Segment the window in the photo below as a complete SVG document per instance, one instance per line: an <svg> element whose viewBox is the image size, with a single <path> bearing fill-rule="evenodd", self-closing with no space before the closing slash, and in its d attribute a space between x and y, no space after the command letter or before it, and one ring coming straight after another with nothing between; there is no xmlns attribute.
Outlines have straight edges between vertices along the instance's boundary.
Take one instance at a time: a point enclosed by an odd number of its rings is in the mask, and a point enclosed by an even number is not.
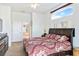
<svg viewBox="0 0 79 59"><path fill-rule="evenodd" d="M51 14L51 18L52 20L56 19L67 16L72 15L73 11L73 8L71 7L67 7L65 8L64 8L55 12L56 13Z"/></svg>

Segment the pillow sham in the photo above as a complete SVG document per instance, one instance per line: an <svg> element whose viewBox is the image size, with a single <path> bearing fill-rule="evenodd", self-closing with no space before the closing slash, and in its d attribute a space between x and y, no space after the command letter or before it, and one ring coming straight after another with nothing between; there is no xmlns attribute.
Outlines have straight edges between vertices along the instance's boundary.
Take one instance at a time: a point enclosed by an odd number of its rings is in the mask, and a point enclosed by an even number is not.
<svg viewBox="0 0 79 59"><path fill-rule="evenodd" d="M58 39L59 42L63 42L69 40L69 38L67 36L63 35L63 37L62 35L60 39Z"/></svg>
<svg viewBox="0 0 79 59"><path fill-rule="evenodd" d="M56 35L57 34L51 34L50 37L51 39L55 39Z"/></svg>
<svg viewBox="0 0 79 59"><path fill-rule="evenodd" d="M66 35L62 35L54 34L47 34L45 37L48 39L50 39L61 42L69 40L69 39Z"/></svg>

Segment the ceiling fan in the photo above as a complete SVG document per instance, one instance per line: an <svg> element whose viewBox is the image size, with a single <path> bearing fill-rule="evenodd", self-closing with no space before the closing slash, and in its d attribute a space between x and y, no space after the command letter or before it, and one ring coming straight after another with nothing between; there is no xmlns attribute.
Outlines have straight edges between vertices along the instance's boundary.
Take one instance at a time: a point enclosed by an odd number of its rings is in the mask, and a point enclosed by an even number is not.
<svg viewBox="0 0 79 59"><path fill-rule="evenodd" d="M40 5L37 3L32 3L31 6L31 8L35 9Z"/></svg>

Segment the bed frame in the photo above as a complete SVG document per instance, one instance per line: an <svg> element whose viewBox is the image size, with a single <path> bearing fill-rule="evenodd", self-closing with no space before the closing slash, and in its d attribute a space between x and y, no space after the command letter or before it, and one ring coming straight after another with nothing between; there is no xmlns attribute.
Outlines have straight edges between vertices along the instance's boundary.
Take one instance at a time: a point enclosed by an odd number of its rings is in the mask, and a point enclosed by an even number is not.
<svg viewBox="0 0 79 59"><path fill-rule="evenodd" d="M72 56L73 54L73 38L75 35L75 28L50 28L49 30L49 34L54 34L65 35L69 37L69 42L71 42L71 46L72 46L71 50L61 52L48 55L51 56L65 56L69 55Z"/></svg>
<svg viewBox="0 0 79 59"><path fill-rule="evenodd" d="M75 35L75 28L50 28L49 30L49 34L54 34L65 35L69 37L69 39L70 37L69 42L71 42L71 46L72 46L71 50L60 52L48 55L49 56L68 56L66 55L72 56L73 54L73 38ZM27 57L28 55L28 51L27 53L25 48L24 46L24 50L26 54Z"/></svg>

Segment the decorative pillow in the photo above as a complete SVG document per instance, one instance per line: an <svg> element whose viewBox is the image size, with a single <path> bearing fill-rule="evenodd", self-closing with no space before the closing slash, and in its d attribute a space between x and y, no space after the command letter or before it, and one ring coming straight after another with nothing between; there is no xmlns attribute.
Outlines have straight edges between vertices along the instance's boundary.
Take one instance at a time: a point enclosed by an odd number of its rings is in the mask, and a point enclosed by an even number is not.
<svg viewBox="0 0 79 59"><path fill-rule="evenodd" d="M69 46L72 44L68 41L64 41L63 43Z"/></svg>
<svg viewBox="0 0 79 59"><path fill-rule="evenodd" d="M55 38L55 40L57 40L61 38L61 36L60 35L56 35Z"/></svg>
<svg viewBox="0 0 79 59"><path fill-rule="evenodd" d="M61 36L60 35L52 34L47 34L46 37L48 39L57 40L61 38Z"/></svg>
<svg viewBox="0 0 79 59"><path fill-rule="evenodd" d="M51 34L50 37L51 39L55 39L56 35L57 34Z"/></svg>
<svg viewBox="0 0 79 59"><path fill-rule="evenodd" d="M48 34L44 37L49 38L50 38L51 34Z"/></svg>
<svg viewBox="0 0 79 59"><path fill-rule="evenodd" d="M62 35L60 39L57 40L61 42L69 40L69 38L67 36L63 35L63 37Z"/></svg>

